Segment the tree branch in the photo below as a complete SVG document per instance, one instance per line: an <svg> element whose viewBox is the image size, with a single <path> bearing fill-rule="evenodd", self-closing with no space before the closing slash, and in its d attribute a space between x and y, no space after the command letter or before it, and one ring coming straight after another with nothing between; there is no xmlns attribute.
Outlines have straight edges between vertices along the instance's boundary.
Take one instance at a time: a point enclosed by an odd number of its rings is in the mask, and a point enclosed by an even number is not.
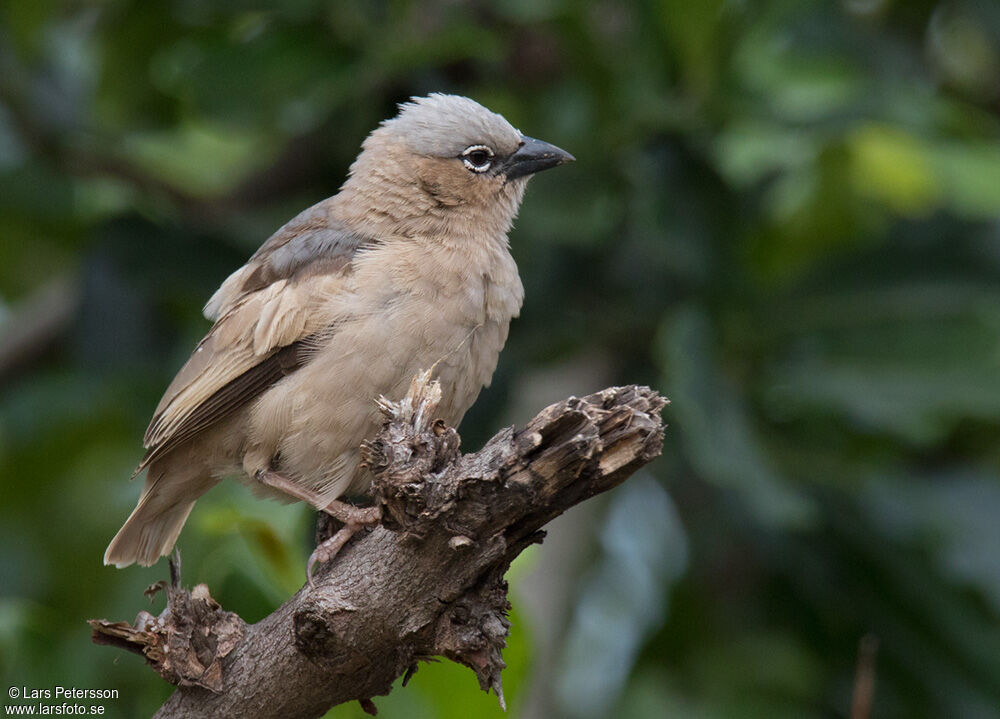
<svg viewBox="0 0 1000 719"><path fill-rule="evenodd" d="M521 430L503 429L476 454L460 455L458 433L434 418L441 388L426 373L415 379L406 398L399 402L379 401L387 420L377 437L363 446L363 456L374 477L373 496L383 509L383 525L355 537L334 560L321 568L314 587L305 586L271 615L250 627L217 605L202 584L189 594L174 583L168 589L168 606L158 618L140 615L135 626L92 620L95 641L133 648L178 688L155 716L160 717L318 717L334 705L357 699L373 714L371 697L388 693L395 678L415 670L418 661L441 655L471 667L484 690L494 689L503 705L501 651L508 633L506 569L521 550L543 538L542 526L575 504L617 485L661 452L663 429L660 412L666 401L648 387L613 387L583 398L570 398L546 408Z"/></svg>

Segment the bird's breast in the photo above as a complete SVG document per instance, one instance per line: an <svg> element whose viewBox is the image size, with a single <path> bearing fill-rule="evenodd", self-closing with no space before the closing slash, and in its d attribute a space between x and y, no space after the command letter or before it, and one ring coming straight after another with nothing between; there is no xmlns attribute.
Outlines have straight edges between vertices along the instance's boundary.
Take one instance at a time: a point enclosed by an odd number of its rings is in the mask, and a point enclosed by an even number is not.
<svg viewBox="0 0 1000 719"><path fill-rule="evenodd" d="M484 386L490 382L512 318L518 313L524 293L515 266L505 247L499 252L464 253L411 242L407 247L385 248L367 254L356 265L349 295L331 298L341 316L330 336L305 366L287 377L257 401L251 423L251 443L279 457L282 471L333 499L350 488L352 492L365 490L364 471L359 468L358 446L377 431L380 419L373 402L380 394L395 399L404 395L413 376L430 368L442 386L441 419L456 426Z"/></svg>

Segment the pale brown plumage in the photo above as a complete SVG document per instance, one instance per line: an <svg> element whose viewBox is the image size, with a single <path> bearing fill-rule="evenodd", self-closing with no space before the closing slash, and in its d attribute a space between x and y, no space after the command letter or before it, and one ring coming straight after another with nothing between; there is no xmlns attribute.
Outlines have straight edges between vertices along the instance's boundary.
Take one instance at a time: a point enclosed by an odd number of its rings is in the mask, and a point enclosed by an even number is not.
<svg viewBox="0 0 1000 719"><path fill-rule="evenodd" d="M264 472L277 471L319 507L345 494L363 493L370 482L359 460L358 447L379 425L373 401L380 394L399 397L418 370L432 368L445 394L440 407L444 420L456 425L492 375L511 320L518 313L524 293L506 241L529 175L573 158L557 148L523 136L502 118L463 96L433 95L402 105L400 113L370 134L339 193L302 212L278 231L209 299L204 314L215 323L166 391L144 436L147 452L136 471L149 470L139 504L106 550L105 564L150 564L171 550L195 500L225 475L238 474L257 491L289 499L257 480Z"/></svg>

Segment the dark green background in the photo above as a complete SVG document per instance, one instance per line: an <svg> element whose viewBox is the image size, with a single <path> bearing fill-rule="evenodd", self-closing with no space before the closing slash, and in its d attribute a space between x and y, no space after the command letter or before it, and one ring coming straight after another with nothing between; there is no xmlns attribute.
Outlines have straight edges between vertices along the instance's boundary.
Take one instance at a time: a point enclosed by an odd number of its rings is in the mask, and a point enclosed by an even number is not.
<svg viewBox="0 0 1000 719"><path fill-rule="evenodd" d="M579 161L534 179L510 241L528 292L495 379L462 427L470 449L505 423L523 422L549 401L619 383L649 383L670 397L665 455L624 487L570 514L511 570L514 619L506 676L510 717L847 717L861 636L878 637L874 717L1000 717L1000 4L987 2L706 0L623 3L558 0L337 2L3 0L0 11L0 672L5 686L119 688L122 699L105 704L112 716L147 716L171 690L136 657L90 644L86 617L130 618L148 605L140 592L167 569L105 569L100 556L140 491L127 477L140 456L144 425L171 376L207 327L199 308L222 279L293 213L336 191L365 134L410 95L438 91L464 93L502 113L523 131L569 149ZM201 500L181 538L186 583L206 582L223 605L252 620L265 615L301 584L312 519L304 508L257 501L234 482ZM375 702L387 717L468 717L500 714L467 669L443 663L424 666L409 686ZM359 716L357 705L332 711L332 717Z"/></svg>

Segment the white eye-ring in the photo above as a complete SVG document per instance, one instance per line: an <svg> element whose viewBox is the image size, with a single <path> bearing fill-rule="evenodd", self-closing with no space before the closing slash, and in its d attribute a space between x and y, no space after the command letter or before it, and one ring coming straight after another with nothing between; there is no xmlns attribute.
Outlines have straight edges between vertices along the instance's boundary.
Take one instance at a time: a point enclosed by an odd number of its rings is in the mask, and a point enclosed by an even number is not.
<svg viewBox="0 0 1000 719"><path fill-rule="evenodd" d="M474 145L465 149L460 156L465 166L470 170L477 173L484 173L490 169L494 157L494 153L492 149L485 145Z"/></svg>

